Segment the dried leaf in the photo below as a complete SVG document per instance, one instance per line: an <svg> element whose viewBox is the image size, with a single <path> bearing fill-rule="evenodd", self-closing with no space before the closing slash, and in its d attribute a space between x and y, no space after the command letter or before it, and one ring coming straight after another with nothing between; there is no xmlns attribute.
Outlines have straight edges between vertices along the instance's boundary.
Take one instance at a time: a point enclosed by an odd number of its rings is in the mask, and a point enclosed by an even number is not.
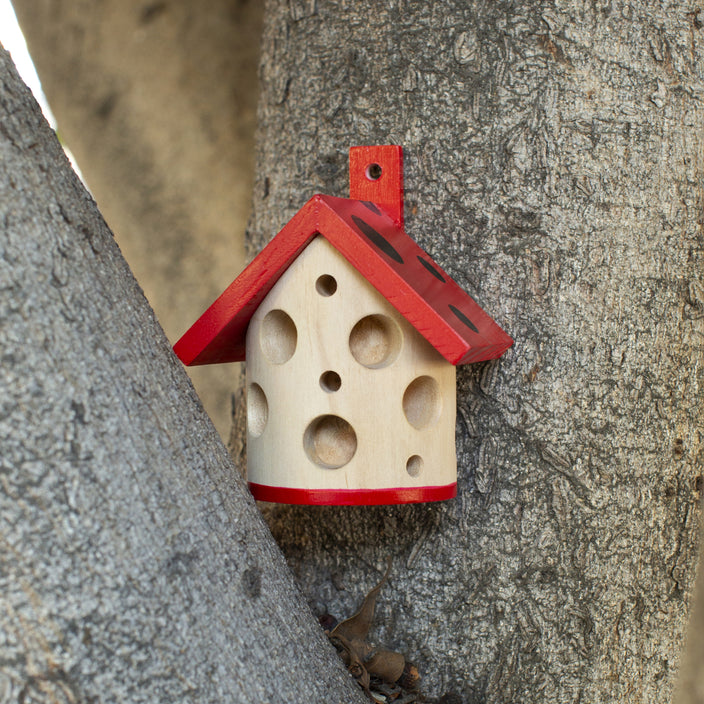
<svg viewBox="0 0 704 704"><path fill-rule="evenodd" d="M330 631L326 631L331 642L337 650L348 670L357 680L371 700L380 704L409 704L416 701L416 694L408 691L416 689L420 678L418 671L412 663L407 662L402 654L382 648L374 648L365 640L372 624L377 596L388 578L392 566L389 558L388 569L378 584L367 594L359 611L352 617L338 624ZM329 622L332 617L326 616L324 620Z"/></svg>
<svg viewBox="0 0 704 704"><path fill-rule="evenodd" d="M405 657L401 654L393 651L382 649L375 649L368 658L364 660L364 665L370 675L378 677L385 682L390 683L396 683L403 675L406 662Z"/></svg>
<svg viewBox="0 0 704 704"><path fill-rule="evenodd" d="M382 587L386 583L391 567L391 560L389 559L388 566L386 572L379 583L367 594L359 611L353 616L337 625L330 636L341 635L351 641L356 639L365 640L372 623L377 596Z"/></svg>
<svg viewBox="0 0 704 704"><path fill-rule="evenodd" d="M332 643L336 648L348 670L357 680L367 693L369 692L370 678L369 674L364 666L362 657L357 651L356 646L340 634L334 636L330 633L330 639ZM368 647L363 641L362 645Z"/></svg>

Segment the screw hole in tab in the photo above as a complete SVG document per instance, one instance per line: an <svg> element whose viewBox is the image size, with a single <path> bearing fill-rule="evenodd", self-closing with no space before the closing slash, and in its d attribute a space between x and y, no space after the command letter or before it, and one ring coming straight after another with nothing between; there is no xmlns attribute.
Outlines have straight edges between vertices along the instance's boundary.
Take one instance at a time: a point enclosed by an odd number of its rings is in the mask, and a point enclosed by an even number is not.
<svg viewBox="0 0 704 704"><path fill-rule="evenodd" d="M373 163L368 165L365 171L366 178L372 181L377 181L382 175L382 167L377 163Z"/></svg>

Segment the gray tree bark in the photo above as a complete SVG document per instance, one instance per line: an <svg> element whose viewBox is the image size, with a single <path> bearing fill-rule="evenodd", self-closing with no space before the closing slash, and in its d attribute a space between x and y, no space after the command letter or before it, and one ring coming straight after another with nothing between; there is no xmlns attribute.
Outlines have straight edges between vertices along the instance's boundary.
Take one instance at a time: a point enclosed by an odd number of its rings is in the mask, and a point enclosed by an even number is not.
<svg viewBox="0 0 704 704"><path fill-rule="evenodd" d="M174 343L187 327L228 284L244 264L244 230L249 213L252 183L258 54L263 6L252 0L209 0L206 11L190 2L144 2L140 0L88 0L48 3L41 0L12 0L62 139L72 151L87 183L169 339ZM208 412L224 437L231 423L231 395L237 376L230 367L191 369L191 376Z"/></svg>
<svg viewBox="0 0 704 704"><path fill-rule="evenodd" d="M690 622L687 631L686 646L682 658L680 673L674 699L675 704L701 704L704 700L704 575L701 570L702 562L702 549L703 545L700 534L700 545L699 568L692 602Z"/></svg>
<svg viewBox="0 0 704 704"><path fill-rule="evenodd" d="M269 1L265 18L254 209L249 229L251 253L259 249L315 191L346 195L347 150L352 144L399 143L405 147L407 231L516 338L516 346L499 361L458 370L459 497L443 504L371 508L268 507L266 517L314 610L343 616L353 610L360 584L372 585L388 555L394 560L391 582L380 598L376 639L417 661L428 698L452 694L461 702L666 702L672 694L693 586L701 492L704 287L702 280L702 141L704 74L701 7L666 1L634 0L487 2L480 0L357 2Z"/></svg>
<svg viewBox="0 0 704 704"><path fill-rule="evenodd" d="M94 702L267 702L364 701L293 585L291 575L252 501L89 195L71 169L56 138L16 74L7 53L0 49L0 496L0 702Z"/></svg>

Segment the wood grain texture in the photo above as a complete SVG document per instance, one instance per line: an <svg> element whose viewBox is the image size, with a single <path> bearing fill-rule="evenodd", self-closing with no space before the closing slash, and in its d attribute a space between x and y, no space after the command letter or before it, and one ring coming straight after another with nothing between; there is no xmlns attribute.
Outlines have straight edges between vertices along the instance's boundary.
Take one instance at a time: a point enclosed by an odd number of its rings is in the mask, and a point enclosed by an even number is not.
<svg viewBox="0 0 704 704"><path fill-rule="evenodd" d="M332 694L342 701L364 701L304 603L241 478L233 466L93 202L70 167L57 140L15 72L8 54L0 49L0 303L0 700L4 702L219 702L321 702Z"/></svg>
<svg viewBox="0 0 704 704"><path fill-rule="evenodd" d="M267 518L314 610L344 615L353 611L356 584L373 585L388 554L395 560L391 580L379 607L378 641L409 656L420 668L428 697L454 692L462 702L669 701L688 614L697 551L702 449L702 179L703 69L700 3L650 2L427 2L414 1L336 3L270 0L264 33L255 208L249 229L251 252L259 249L313 192L340 193L346 188L347 147L356 144L403 144L405 157L406 229L517 341L502 360L458 369L459 492L456 501L436 505L383 508L267 508Z"/></svg>
<svg viewBox="0 0 704 704"><path fill-rule="evenodd" d="M365 279L325 238L317 236L281 277L255 312L247 330L247 373L249 432L247 440L247 480L258 485L327 491L328 497L335 490L419 488L425 486L448 486L456 483L455 433L455 367L444 359ZM335 281L335 291L320 290L316 283L323 275ZM261 422L265 407L266 422Z"/></svg>

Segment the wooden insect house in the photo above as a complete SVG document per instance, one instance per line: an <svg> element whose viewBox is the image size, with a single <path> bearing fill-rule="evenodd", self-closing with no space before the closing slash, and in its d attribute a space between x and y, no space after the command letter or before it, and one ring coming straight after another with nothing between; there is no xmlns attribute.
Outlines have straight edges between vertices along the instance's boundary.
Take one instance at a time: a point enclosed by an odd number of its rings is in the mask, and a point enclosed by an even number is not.
<svg viewBox="0 0 704 704"><path fill-rule="evenodd" d="M382 504L444 500L456 496L455 416L456 412L455 365L498 358L513 341L403 230L402 151L397 145L350 149L350 200L318 194L310 199L175 345L175 352L187 366L246 360L247 408L247 473L251 492L258 500L305 504Z"/></svg>

